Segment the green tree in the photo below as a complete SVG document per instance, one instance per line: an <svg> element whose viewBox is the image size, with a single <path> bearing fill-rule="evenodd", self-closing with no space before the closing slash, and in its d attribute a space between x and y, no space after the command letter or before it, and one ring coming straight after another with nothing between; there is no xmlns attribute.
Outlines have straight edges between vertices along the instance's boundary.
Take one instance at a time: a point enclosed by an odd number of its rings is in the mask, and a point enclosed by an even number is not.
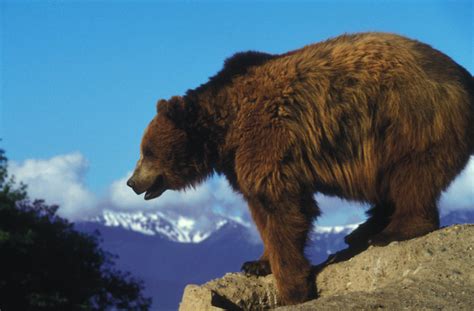
<svg viewBox="0 0 474 311"><path fill-rule="evenodd" d="M7 159L0 148L0 307L1 311L19 310L148 310L152 300L142 296L143 284L126 273L117 270L114 266L115 257L100 248L99 234L87 234L76 231L72 223L56 215L57 206L48 206L42 200L29 201L25 185L16 186L15 181L7 174Z"/></svg>

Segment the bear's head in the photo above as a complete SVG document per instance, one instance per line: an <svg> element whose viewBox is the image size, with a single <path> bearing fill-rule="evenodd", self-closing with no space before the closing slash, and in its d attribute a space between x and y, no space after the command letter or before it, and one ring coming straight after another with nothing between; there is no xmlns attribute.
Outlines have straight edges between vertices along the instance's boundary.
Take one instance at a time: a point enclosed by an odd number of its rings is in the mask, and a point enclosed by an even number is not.
<svg viewBox="0 0 474 311"><path fill-rule="evenodd" d="M209 175L209 170L203 161L202 150L197 142L191 139L188 126L189 116L192 112L192 105L188 103L181 97L176 96L168 100L160 100L157 105L158 113L147 126L143 136L140 148L140 157L133 174L126 183L138 194L145 193L145 201L158 197L166 190L180 190L196 184Z"/></svg>

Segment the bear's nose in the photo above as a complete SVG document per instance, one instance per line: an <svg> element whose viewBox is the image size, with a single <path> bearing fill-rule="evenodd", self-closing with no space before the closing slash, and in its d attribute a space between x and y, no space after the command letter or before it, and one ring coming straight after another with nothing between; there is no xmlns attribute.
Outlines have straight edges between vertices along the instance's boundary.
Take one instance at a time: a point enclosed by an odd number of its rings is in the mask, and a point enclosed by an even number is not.
<svg viewBox="0 0 474 311"><path fill-rule="evenodd" d="M135 182L132 178L128 179L127 184L127 185L133 189L135 186Z"/></svg>

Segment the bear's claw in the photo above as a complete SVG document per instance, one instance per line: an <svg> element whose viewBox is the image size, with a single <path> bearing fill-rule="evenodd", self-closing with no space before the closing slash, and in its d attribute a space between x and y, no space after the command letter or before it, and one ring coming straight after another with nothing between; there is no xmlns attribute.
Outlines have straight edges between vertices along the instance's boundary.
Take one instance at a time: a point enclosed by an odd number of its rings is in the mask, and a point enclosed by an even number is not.
<svg viewBox="0 0 474 311"><path fill-rule="evenodd" d="M244 263L241 268L241 271L248 275L263 276L267 276L265 275L271 274L271 270L269 262L265 260L257 260L255 261L249 261Z"/></svg>

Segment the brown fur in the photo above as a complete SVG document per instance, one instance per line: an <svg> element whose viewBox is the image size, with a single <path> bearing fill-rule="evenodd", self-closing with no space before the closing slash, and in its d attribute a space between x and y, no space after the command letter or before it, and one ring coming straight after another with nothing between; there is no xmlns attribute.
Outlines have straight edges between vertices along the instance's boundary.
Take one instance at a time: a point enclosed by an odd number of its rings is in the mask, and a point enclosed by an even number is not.
<svg viewBox="0 0 474 311"><path fill-rule="evenodd" d="M465 166L474 147L474 84L472 76L448 57L425 44L396 35L380 33L364 33L342 36L281 55L252 52L240 53L227 60L223 70L203 85L181 97L173 97L170 101L161 100L158 105L158 113L149 126L142 141L142 156L130 183L138 193L150 188L154 178L162 175L167 189L180 189L200 182L214 172L224 174L234 189L244 194L266 248L260 261L245 263L244 271L262 274L272 272L275 276L282 305L298 303L316 296L310 277L310 264L304 255L304 247L314 218L320 214L312 193L319 192L374 204L367 221L345 239L351 245L362 250L370 243L383 245L393 240L409 239L437 229L439 225L436 203L441 193Z"/></svg>

